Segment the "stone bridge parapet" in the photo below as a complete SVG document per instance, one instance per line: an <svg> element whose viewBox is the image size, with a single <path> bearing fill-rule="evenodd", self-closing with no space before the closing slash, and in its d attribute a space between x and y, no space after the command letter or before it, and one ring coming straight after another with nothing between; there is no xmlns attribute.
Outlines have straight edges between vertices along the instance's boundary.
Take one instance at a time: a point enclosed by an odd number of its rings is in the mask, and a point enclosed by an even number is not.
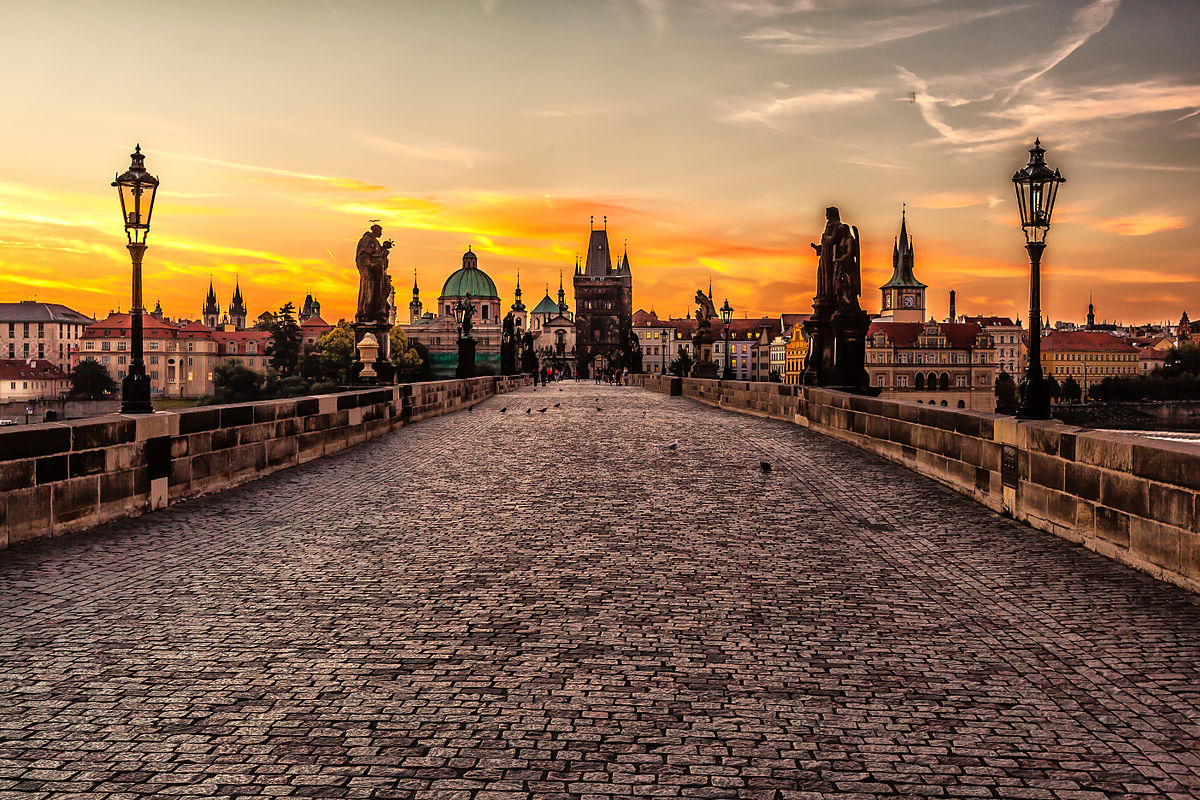
<svg viewBox="0 0 1200 800"><path fill-rule="evenodd" d="M1075 427L1056 421L1028 421L991 413L935 407L907 401L866 397L823 389L770 383L637 376L637 382L651 390L674 393L725 409L793 422L852 444L935 479L986 506L1191 591L1200 591L1200 443L1148 438L1131 434Z"/></svg>
<svg viewBox="0 0 1200 800"><path fill-rule="evenodd" d="M0 429L0 549L23 541L81 530L112 519L140 514L209 492L216 491L374 439L407 423L447 413L530 383L529 375L407 384L320 395L159 412L149 415L110 415L88 419Z"/></svg>

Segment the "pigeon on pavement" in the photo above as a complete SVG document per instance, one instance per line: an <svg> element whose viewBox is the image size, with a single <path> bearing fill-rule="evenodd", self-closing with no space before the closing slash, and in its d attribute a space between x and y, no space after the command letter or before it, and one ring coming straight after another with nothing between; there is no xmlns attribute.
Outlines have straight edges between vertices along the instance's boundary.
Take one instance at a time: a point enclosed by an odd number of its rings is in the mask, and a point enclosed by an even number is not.
<svg viewBox="0 0 1200 800"><path fill-rule="evenodd" d="M760 470L765 474L772 472L772 465L765 461L760 461Z"/></svg>
<svg viewBox="0 0 1200 800"><path fill-rule="evenodd" d="M679 444L679 440L676 440L666 446L666 449L672 451L677 450Z"/></svg>

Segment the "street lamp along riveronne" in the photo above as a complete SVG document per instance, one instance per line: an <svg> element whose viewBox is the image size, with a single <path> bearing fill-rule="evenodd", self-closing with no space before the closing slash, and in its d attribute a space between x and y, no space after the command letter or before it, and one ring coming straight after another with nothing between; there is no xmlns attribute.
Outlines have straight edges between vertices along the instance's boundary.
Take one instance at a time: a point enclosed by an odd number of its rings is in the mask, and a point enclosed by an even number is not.
<svg viewBox="0 0 1200 800"><path fill-rule="evenodd" d="M151 385L145 369L143 346L142 262L149 230L154 199L160 181L146 172L139 144L132 155L130 169L116 177L112 186L117 188L122 208L122 215L132 262L131 340L131 361L122 383L122 400L121 413L130 414L154 413L151 398Z"/></svg>
<svg viewBox="0 0 1200 800"><path fill-rule="evenodd" d="M1041 321L1040 296L1040 265L1059 185L1065 181L1060 172L1045 164L1045 151L1040 145L1040 139L1036 139L1027 164L1012 176L1031 266L1029 323L1030 331L1029 357L1017 417L1029 419L1049 419L1051 415L1049 390L1043 374L1040 355Z"/></svg>
<svg viewBox="0 0 1200 800"><path fill-rule="evenodd" d="M733 377L733 372L731 364L730 343L730 325L734 310L730 305L728 299L726 298L720 312L724 324L725 354L725 360L722 379L730 381Z"/></svg>

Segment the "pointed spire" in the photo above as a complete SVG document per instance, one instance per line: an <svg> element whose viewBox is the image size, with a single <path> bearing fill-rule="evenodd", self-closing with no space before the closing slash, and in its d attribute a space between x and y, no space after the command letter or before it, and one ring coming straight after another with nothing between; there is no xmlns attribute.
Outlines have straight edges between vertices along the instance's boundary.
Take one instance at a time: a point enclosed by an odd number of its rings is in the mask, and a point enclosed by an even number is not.
<svg viewBox="0 0 1200 800"><path fill-rule="evenodd" d="M520 298L521 294L519 268L518 266L516 276L516 285L515 294L517 298Z"/></svg>
<svg viewBox="0 0 1200 800"><path fill-rule="evenodd" d="M415 298L419 293L417 277L417 270L414 266L413 273L414 271L414 275L413 294Z"/></svg>

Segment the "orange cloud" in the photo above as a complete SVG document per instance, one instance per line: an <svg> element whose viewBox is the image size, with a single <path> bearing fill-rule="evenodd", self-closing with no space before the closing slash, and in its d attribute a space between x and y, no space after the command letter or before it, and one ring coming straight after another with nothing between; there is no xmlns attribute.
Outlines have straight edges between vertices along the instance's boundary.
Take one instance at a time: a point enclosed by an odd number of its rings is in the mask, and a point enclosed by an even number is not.
<svg viewBox="0 0 1200 800"><path fill-rule="evenodd" d="M1164 231L1180 229L1187 227L1186 221L1183 217L1167 214L1146 214L1105 220L1094 224L1095 228L1126 236L1144 236Z"/></svg>

